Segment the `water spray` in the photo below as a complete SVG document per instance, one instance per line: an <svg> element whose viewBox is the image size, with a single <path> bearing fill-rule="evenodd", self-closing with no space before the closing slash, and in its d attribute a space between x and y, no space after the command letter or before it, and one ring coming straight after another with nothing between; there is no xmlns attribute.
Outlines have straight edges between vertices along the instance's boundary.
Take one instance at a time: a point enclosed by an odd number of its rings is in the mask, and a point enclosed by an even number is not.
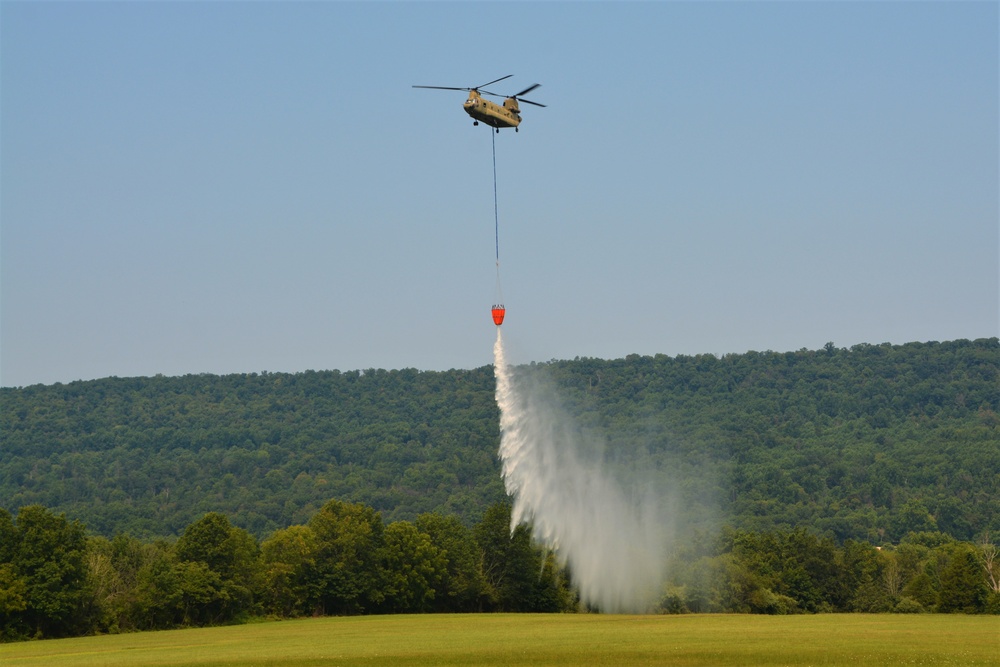
<svg viewBox="0 0 1000 667"><path fill-rule="evenodd" d="M626 494L619 482L608 472L598 451L575 427L574 422L555 402L552 396L529 378L520 378L506 363L499 326L494 348L497 401L500 411L501 442L499 451L506 490L513 498L511 531L520 523L531 524L535 540L551 550L568 570L585 606L609 613L643 613L651 610L658 600L664 576L667 526L659 517L662 505L654 493Z"/></svg>

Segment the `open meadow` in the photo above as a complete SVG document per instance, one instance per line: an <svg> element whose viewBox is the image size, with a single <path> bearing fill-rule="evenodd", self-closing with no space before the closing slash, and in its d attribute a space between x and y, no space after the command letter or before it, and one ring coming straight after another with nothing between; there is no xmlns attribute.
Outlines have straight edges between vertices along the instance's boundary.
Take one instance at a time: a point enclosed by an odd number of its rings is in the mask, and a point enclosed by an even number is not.
<svg viewBox="0 0 1000 667"><path fill-rule="evenodd" d="M188 666L256 665L263 666L382 665L676 665L680 666L771 665L853 666L868 665L1000 665L1000 620L995 616L939 615L876 615L836 614L785 616L739 615L675 615L641 616L573 614L470 614L466 615L437 615L333 617L234 626L15 643L0 645L0 663L7 667L125 666Z"/></svg>

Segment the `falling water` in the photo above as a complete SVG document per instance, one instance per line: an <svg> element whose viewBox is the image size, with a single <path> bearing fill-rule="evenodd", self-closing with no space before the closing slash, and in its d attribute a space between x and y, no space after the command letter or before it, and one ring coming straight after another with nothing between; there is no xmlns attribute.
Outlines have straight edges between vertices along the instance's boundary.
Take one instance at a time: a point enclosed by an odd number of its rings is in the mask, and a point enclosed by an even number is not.
<svg viewBox="0 0 1000 667"><path fill-rule="evenodd" d="M640 613L649 611L659 598L664 572L667 526L660 516L662 503L653 492L627 494L618 480L609 473L598 448L576 428L572 420L539 385L517 376L506 363L499 326L494 350L497 400L500 412L502 474L508 493L513 496L512 529L520 523L531 524L535 539L552 550L568 569L584 603L602 611L616 613Z"/></svg>

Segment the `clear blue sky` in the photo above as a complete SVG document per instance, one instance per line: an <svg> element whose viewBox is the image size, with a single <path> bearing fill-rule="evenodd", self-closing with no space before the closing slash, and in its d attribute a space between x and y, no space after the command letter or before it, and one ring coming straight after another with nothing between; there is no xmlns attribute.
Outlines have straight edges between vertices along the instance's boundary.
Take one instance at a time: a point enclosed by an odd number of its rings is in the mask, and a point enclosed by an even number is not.
<svg viewBox="0 0 1000 667"><path fill-rule="evenodd" d="M501 270L508 313L504 331L512 363L577 357L744 352L997 336L1000 325L998 202L998 3L195 3L4 3L0 8L0 385L15 386L111 376L381 368L468 369L492 362L494 271L491 135L462 112L464 93L413 89L411 85L472 86L513 73L493 90L508 94L540 81L520 130L497 136Z"/></svg>

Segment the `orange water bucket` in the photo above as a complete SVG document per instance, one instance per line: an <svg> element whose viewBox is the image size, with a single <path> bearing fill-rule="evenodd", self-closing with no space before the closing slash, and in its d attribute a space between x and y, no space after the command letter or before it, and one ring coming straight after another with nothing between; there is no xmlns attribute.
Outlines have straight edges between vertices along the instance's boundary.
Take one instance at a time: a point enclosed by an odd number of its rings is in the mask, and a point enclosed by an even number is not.
<svg viewBox="0 0 1000 667"><path fill-rule="evenodd" d="M494 305L492 308L492 317L495 325L500 326L504 319L505 313L505 309L503 305Z"/></svg>

